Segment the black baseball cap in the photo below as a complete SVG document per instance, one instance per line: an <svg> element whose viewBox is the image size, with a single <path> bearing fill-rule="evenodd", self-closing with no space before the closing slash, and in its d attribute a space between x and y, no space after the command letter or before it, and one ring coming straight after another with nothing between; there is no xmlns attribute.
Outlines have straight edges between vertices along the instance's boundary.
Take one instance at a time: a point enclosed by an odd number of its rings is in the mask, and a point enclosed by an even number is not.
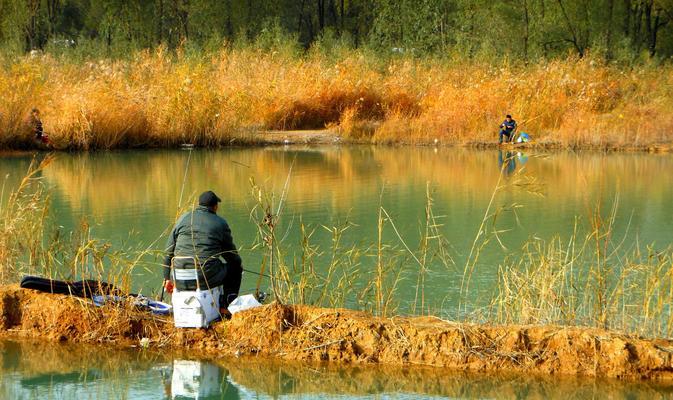
<svg viewBox="0 0 673 400"><path fill-rule="evenodd" d="M221 200L213 191L207 191L202 193L199 197L199 205L210 207L214 206L218 203L222 201Z"/></svg>

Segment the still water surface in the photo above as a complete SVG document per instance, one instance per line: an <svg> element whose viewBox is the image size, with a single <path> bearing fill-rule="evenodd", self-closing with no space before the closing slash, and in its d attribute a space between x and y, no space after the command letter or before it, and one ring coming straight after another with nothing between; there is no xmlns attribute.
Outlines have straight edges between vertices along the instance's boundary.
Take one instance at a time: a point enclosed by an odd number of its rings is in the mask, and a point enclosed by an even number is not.
<svg viewBox="0 0 673 400"><path fill-rule="evenodd" d="M471 374L447 371L439 368L400 367L386 368L371 366L340 367L323 364L305 364L256 359L229 359L207 360L182 355L135 349L107 349L92 346L37 342L21 342L0 340L0 398L17 400L40 399L261 399L419 399L438 398L471 399L513 398L520 399L640 399L655 400L673 397L673 387L656 383L532 376Z"/></svg>
<svg viewBox="0 0 673 400"><path fill-rule="evenodd" d="M293 147L104 152L61 154L41 173L52 190L51 204L58 223L70 231L88 219L93 237L110 241L116 246L161 249L180 206L188 205L200 192L212 188L223 200L219 212L229 221L247 269L259 270L264 252L250 249L256 241L257 227L249 218L256 199L251 194L251 179L275 194L277 203L287 182L287 191L279 230L288 258L300 253L300 223L316 230L310 240L328 254L317 260L317 269L326 267L332 238L327 228L347 221L353 224L344 235L343 246L355 245L362 249L376 243L378 209L381 204L392 218L400 234L411 249L417 249L424 219L428 192L432 194L435 215L439 216L441 234L447 239L451 265L445 265L435 259L425 289L439 311L450 315L457 302L462 270L481 221L501 175L501 166L507 152L423 147ZM576 153L529 154L512 152L513 162L505 165L502 183L535 182L533 193L520 185L510 184L496 195L492 210L518 204L517 213L505 212L497 220L502 246L493 240L484 248L473 278L475 296L489 298L496 284L498 267L507 257L518 254L524 242L531 239L551 240L556 234L567 239L577 227L587 230L589 217L599 207L604 216L617 203L616 238L627 236L626 248L638 243L664 248L673 242L673 155ZM16 186L31 160L31 154L16 154L0 157L0 170L5 178L5 199L9 188ZM157 257L134 272L134 289L155 293L161 283ZM413 301L415 278L413 274L399 286L397 296L402 304ZM401 248L402 244L388 224L384 233L388 243ZM373 257L363 257L358 268L363 272L373 269ZM254 288L257 277L249 274L244 278L243 291Z"/></svg>

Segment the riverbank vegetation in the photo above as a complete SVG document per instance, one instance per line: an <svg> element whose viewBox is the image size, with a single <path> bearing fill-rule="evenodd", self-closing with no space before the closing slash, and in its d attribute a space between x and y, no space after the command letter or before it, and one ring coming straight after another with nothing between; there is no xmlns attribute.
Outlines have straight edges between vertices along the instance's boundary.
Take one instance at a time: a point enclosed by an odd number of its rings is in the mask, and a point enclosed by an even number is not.
<svg viewBox="0 0 673 400"><path fill-rule="evenodd" d="M574 148L670 148L673 119L669 111L673 105L673 32L669 23L673 5L666 1L588 2L577 4L560 1L475 3L460 1L391 2L378 0L319 1L317 9L298 2L261 2L255 7L236 2L123 2L108 0L100 11L83 1L31 2L28 8L10 2L4 5L0 27L2 46L0 64L0 128L0 147L35 147L25 120L32 107L40 108L46 130L55 149L97 149L172 146L189 143L207 147L260 141L256 133L272 130L310 130L330 128L347 140L381 143L483 144L496 142L497 128L506 113L511 113L539 145Z"/></svg>
<svg viewBox="0 0 673 400"><path fill-rule="evenodd" d="M383 61L360 50L347 50L335 61L318 52L300 57L271 51L227 49L205 56L169 55L161 49L141 52L129 59L74 62L48 55L5 60L0 71L0 90L7 95L0 100L0 144L4 147L30 146L32 140L25 119L32 107L41 108L44 126L55 149L97 149L162 146L174 146L184 143L211 146L250 141L250 134L257 131L335 128L347 140L382 142L461 144L495 143L498 124L506 112L514 114L522 129L532 134L537 142L559 147L640 148L670 143L673 119L669 111L673 105L673 65L640 65L626 69L591 58L546 61L525 66L508 62L497 66L471 61L421 60L402 58Z"/></svg>

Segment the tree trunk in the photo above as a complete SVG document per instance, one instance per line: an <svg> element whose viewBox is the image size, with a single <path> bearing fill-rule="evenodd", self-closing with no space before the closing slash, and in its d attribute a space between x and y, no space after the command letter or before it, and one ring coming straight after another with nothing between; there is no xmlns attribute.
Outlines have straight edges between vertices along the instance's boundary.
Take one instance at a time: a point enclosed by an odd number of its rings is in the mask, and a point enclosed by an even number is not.
<svg viewBox="0 0 673 400"><path fill-rule="evenodd" d="M646 1L643 6L644 6L645 22L645 36L643 39L644 42L647 43L649 49L650 42L653 33L652 18L652 6L653 0Z"/></svg>
<svg viewBox="0 0 673 400"><path fill-rule="evenodd" d="M226 11L227 13L225 31L226 36L229 40L232 38L234 34L232 20L232 14L233 10L232 5L232 0L226 0Z"/></svg>
<svg viewBox="0 0 673 400"><path fill-rule="evenodd" d="M40 4L40 0L28 0L27 4L29 15L28 25L26 27L26 47L28 51L33 50L37 47L36 45L37 23L37 17L39 10Z"/></svg>
<svg viewBox="0 0 673 400"><path fill-rule="evenodd" d="M641 26L643 13L642 4L636 4L634 11L634 25L632 31L632 42L634 46L636 52L640 51L642 41L640 40L641 36Z"/></svg>
<svg viewBox="0 0 673 400"><path fill-rule="evenodd" d="M345 0L340 0L340 29L343 34L345 27L345 18L344 20L345 14Z"/></svg>
<svg viewBox="0 0 673 400"><path fill-rule="evenodd" d="M612 59L612 43L613 27L612 20L613 22L614 4L614 0L608 0L608 19L607 23L606 42L606 59L608 60Z"/></svg>
<svg viewBox="0 0 673 400"><path fill-rule="evenodd" d="M654 24L652 28L652 33L649 39L649 49L651 57L656 55L656 50L658 35L660 29L668 24L669 20L661 21L661 12L667 10L659 8L656 8L655 11Z"/></svg>
<svg viewBox="0 0 673 400"><path fill-rule="evenodd" d="M305 0L302 0L301 3L300 7L298 25L297 29L297 33L301 38L301 33L302 25L304 17L304 12Z"/></svg>
<svg viewBox="0 0 673 400"><path fill-rule="evenodd" d="M579 42L575 29L572 24L563 4L562 0L557 0L560 7L567 26L571 34L572 38L568 39L574 46L577 51L580 58L584 57L584 49Z"/></svg>
<svg viewBox="0 0 673 400"><path fill-rule="evenodd" d="M317 0L317 9L318 17L319 31L323 30L325 26L325 0Z"/></svg>
<svg viewBox="0 0 673 400"><path fill-rule="evenodd" d="M163 25L164 19L164 0L158 0L157 13L158 11L157 22L157 33L158 41L159 43L163 43L164 39L164 33L163 35L164 29Z"/></svg>
<svg viewBox="0 0 673 400"><path fill-rule="evenodd" d="M47 9L49 25L49 31L50 37L54 37L56 33L56 24L58 19L58 15L60 6L60 0L47 0Z"/></svg>
<svg viewBox="0 0 673 400"><path fill-rule="evenodd" d="M528 2L527 0L523 0L524 18L524 36L523 40L524 48L524 60L527 64L528 60L528 55L529 33L529 25L530 27L529 15Z"/></svg>
<svg viewBox="0 0 673 400"><path fill-rule="evenodd" d="M654 25L653 26L651 30L650 40L649 47L649 51L651 56L655 56L656 52L657 37L658 31L660 27L660 18L659 11L655 11Z"/></svg>
<svg viewBox="0 0 673 400"><path fill-rule="evenodd" d="M315 32L314 25L314 21L312 17L312 15L310 15L310 16L306 18L306 23L308 32L309 42L310 44L314 39L316 34Z"/></svg>
<svg viewBox="0 0 673 400"><path fill-rule="evenodd" d="M254 0L248 0L248 10L246 18L246 34L248 38L252 38L253 34L252 25L253 3Z"/></svg>
<svg viewBox="0 0 673 400"><path fill-rule="evenodd" d="M331 26L333 26L337 28L337 32L339 32L338 15L335 0L330 0L328 8L331 21Z"/></svg>
<svg viewBox="0 0 673 400"><path fill-rule="evenodd" d="M179 17L183 35L183 39L189 39L189 0L183 0L179 12Z"/></svg>
<svg viewBox="0 0 673 400"><path fill-rule="evenodd" d="M623 28L623 32L626 37L628 37L630 32L631 21L632 7L631 0L624 0L624 13Z"/></svg>

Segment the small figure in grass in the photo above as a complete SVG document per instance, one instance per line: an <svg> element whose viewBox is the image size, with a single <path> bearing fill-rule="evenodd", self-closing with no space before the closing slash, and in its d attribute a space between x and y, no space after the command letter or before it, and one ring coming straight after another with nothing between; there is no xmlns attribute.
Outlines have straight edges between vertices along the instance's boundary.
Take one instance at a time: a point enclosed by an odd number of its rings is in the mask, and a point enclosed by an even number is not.
<svg viewBox="0 0 673 400"><path fill-rule="evenodd" d="M503 137L507 136L507 143L513 140L515 132L517 128L517 124L515 120L508 114L503 122L500 126L499 139L499 143L503 143Z"/></svg>
<svg viewBox="0 0 673 400"><path fill-rule="evenodd" d="M30 115L29 122L35 140L45 144L49 144L48 136L44 133L43 126L42 122L40 118L40 112L38 108L33 108Z"/></svg>

